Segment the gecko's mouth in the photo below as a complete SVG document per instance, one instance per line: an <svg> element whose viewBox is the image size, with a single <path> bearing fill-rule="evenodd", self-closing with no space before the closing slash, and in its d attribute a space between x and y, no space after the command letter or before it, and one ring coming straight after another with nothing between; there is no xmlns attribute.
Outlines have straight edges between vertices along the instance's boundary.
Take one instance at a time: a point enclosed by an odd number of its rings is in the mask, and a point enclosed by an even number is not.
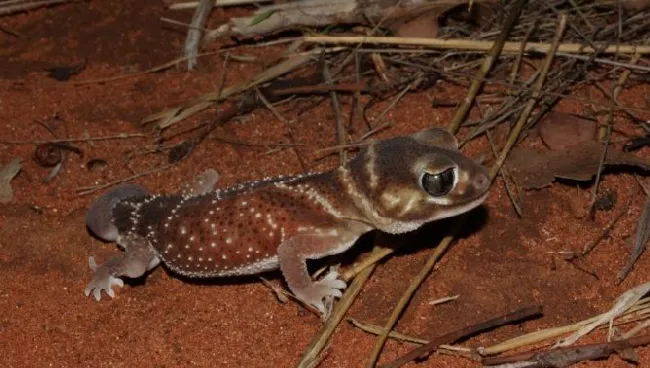
<svg viewBox="0 0 650 368"><path fill-rule="evenodd" d="M482 194L473 199L468 200L465 204L461 205L467 210L465 211L469 211L479 206L487 199L489 193L486 189L485 193Z"/></svg>
<svg viewBox="0 0 650 368"><path fill-rule="evenodd" d="M443 214L438 219L453 217L470 211L475 208L479 206L484 202L488 195L490 191L486 191L486 192L475 198L471 199L464 203L455 206L447 212Z"/></svg>

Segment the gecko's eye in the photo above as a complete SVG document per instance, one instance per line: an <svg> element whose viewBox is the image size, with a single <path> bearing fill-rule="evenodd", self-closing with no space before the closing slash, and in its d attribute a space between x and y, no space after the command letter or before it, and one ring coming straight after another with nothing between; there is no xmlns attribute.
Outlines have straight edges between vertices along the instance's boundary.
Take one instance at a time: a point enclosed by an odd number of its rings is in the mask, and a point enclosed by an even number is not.
<svg viewBox="0 0 650 368"><path fill-rule="evenodd" d="M442 172L435 174L430 174L425 172L422 177L421 182L422 188L429 194L436 197L445 195L451 191L454 186L455 178L454 168L450 168Z"/></svg>

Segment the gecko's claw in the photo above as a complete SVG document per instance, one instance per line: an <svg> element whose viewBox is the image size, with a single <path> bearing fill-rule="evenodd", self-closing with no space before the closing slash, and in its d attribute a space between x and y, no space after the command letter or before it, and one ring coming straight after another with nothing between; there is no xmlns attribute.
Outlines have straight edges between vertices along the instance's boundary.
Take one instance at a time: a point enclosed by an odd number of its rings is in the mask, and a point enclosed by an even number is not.
<svg viewBox="0 0 650 368"><path fill-rule="evenodd" d="M101 291L104 290L109 297L113 298L115 297L115 293L112 287L115 286L123 287L124 283L121 279L113 276L104 268L97 265L92 255L89 259L89 266L93 272L93 279L88 284L84 290L85 297L89 297L91 291L96 301L100 301L101 297Z"/></svg>

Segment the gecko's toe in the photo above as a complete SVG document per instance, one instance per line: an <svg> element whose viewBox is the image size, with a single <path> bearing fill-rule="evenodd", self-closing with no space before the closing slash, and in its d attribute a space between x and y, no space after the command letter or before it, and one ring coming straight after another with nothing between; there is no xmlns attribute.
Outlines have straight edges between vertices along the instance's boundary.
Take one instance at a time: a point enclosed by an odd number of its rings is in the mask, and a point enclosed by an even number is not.
<svg viewBox="0 0 650 368"><path fill-rule="evenodd" d="M320 302L316 302L311 304L313 307L317 309L323 318L323 319L327 319L323 316L329 315L329 311L326 309L325 305L321 300Z"/></svg>
<svg viewBox="0 0 650 368"><path fill-rule="evenodd" d="M93 272L93 279L88 284L84 290L85 297L88 297L92 293L96 301L101 301L101 291L104 290L109 297L114 298L115 294L113 287L116 286L123 287L124 284L122 280L109 274L105 269L97 265L93 257L89 257L89 265Z"/></svg>
<svg viewBox="0 0 650 368"><path fill-rule="evenodd" d="M345 282L339 279L339 273L335 271L330 271L320 280L315 283L315 284L320 290L322 294L322 297L331 296L339 298L342 296L342 292L347 286Z"/></svg>
<svg viewBox="0 0 650 368"><path fill-rule="evenodd" d="M307 304L312 306L320 312L321 316L325 319L329 316L333 305L333 299L342 297L343 293L342 290L346 288L346 283L338 278L339 277L339 273L335 271L330 271L321 279L315 282L309 287L304 290L294 290L297 297Z"/></svg>
<svg viewBox="0 0 650 368"><path fill-rule="evenodd" d="M90 256L89 259L89 267L90 267L92 271L97 271L95 270L99 267L98 266L93 256Z"/></svg>

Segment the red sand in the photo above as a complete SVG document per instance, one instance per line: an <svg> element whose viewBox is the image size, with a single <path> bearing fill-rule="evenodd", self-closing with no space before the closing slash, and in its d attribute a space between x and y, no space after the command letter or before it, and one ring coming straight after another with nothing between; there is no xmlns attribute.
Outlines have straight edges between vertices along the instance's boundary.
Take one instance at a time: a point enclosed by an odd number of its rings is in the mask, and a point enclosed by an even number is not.
<svg viewBox="0 0 650 368"><path fill-rule="evenodd" d="M184 282L160 268L146 278L117 290L117 297L96 302L82 294L90 275L87 258L93 254L101 261L118 251L114 245L101 243L88 235L83 222L87 207L99 193L78 197L75 188L116 180L165 162L166 154L126 155L156 142L150 138L74 144L83 150L83 158L71 152L62 172L50 184L42 181L48 172L32 161L33 145L0 145L0 164L22 156L24 170L12 181L16 200L0 207L0 307L4 312L0 320L0 353L5 367L137 367L215 366L224 367L293 367L319 328L319 319L292 303L280 304L272 293L255 278L222 281L207 285ZM643 255L631 275L620 285L615 284L615 276L627 258L643 198L632 174L618 173L605 176L601 188L615 190L619 198L613 211L598 213L594 222L585 217L591 188L556 184L547 189L523 193L524 217L517 218L499 180L495 185L483 211L476 212L466 236L458 241L417 293L397 327L401 332L430 338L532 304L543 304L546 317L518 326L508 326L466 341L467 346L487 345L534 330L581 320L606 310L620 293L649 279L650 257ZM171 70L108 83L77 86L48 78L42 69L88 60L87 68L74 81L113 76L128 71L143 70L178 57L184 35L161 24L161 15L187 21L191 14L166 11L159 1L115 1L70 4L2 18L3 27L20 33L20 39L0 32L0 140L23 140L110 135L145 132L138 122L150 113L181 104L201 94L217 90L224 61L218 56L202 58L200 71L188 73ZM335 144L333 115L328 101L297 115L309 102L299 101L279 106L279 112L292 122L285 125L264 109L253 112L245 123L232 122L217 130L219 135L245 142L268 144L295 142L306 146L267 152L266 148L226 144L214 140L204 141L188 159L169 169L136 180L154 191L172 192L184 181L212 166L222 175L219 187L264 176L302 172L299 156L311 171L336 166L336 156L318 160L317 150ZM433 224L418 237L416 242L378 267L349 314L365 323L382 324L404 290L429 257L440 233ZM430 91L409 95L386 116L393 126L377 136L383 138L449 122L453 109L430 109L431 97L457 101L466 91L444 83ZM338 329L321 367L363 367L375 338L345 323ZM562 260L561 251L577 251L594 238L630 198L635 198L629 212L581 266L598 274L595 278ZM420 367L479 367L477 363L456 357L434 355ZM261 71L262 65L229 62L228 85ZM628 105L647 109L648 87L638 86L625 91L620 99ZM410 345L389 341L381 362L392 360L411 349ZM214 110L207 110L180 123L175 132L213 118ZM265 61L282 48L235 50L241 55L254 55ZM628 367L618 356L605 361L585 363L580 367ZM217 10L209 25L213 26L244 9ZM567 100L559 106L563 112L585 112L585 104ZM428 302L451 294L461 294L459 301L434 307ZM349 265L370 248L366 242L345 258ZM84 164L94 158L105 159L108 165L90 172ZM484 140L470 144L467 153L476 154L486 148ZM650 349L640 348L641 367L650 365ZM579 97L602 102L600 93L585 90ZM621 115L616 123L628 133L635 132ZM37 119L57 127L53 135L36 123ZM265 275L280 286L279 272ZM358 123L353 138L359 138L365 131ZM650 150L644 149L638 155L650 159ZM602 334L587 340L602 341Z"/></svg>

